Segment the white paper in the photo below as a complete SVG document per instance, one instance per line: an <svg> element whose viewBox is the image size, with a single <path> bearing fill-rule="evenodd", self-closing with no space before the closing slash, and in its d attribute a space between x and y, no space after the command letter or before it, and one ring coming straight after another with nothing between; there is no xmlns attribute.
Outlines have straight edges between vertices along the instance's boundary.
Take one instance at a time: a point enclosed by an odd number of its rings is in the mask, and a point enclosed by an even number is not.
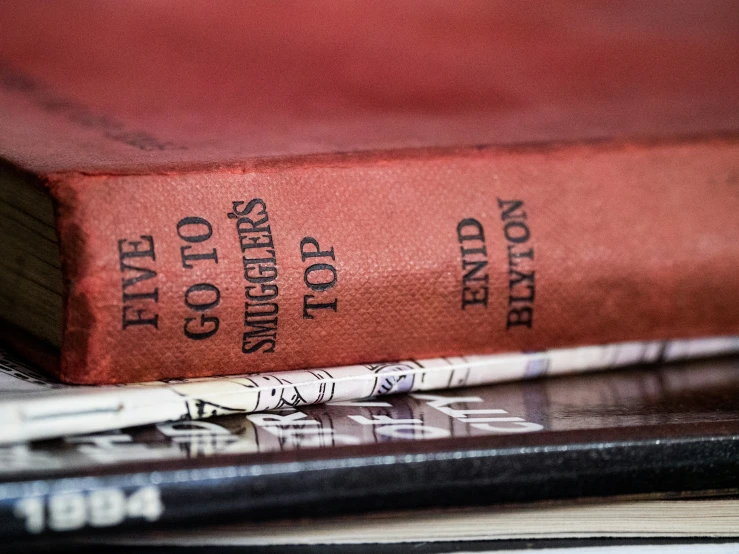
<svg viewBox="0 0 739 554"><path fill-rule="evenodd" d="M734 523L739 513L739 502L734 499L700 499L616 501L525 504L481 508L418 510L399 512L386 511L356 516L339 516L324 518L233 523L186 529L147 531L139 534L109 538L86 538L81 540L90 544L112 544L134 547L159 547L170 546L195 548L288 546L353 545L363 544L442 543L456 542L462 551L465 542L502 540L601 539L607 546L608 539L649 538L670 538L688 541L692 538L735 538L737 534ZM669 550L642 544L634 552L644 553L677 554L676 545L669 545ZM609 547L590 546L572 551L578 554L609 553ZM554 548L535 552L557 553L571 550ZM714 550L704 549L697 552L737 552L737 550ZM719 545L702 544L706 547Z"/></svg>
<svg viewBox="0 0 739 554"><path fill-rule="evenodd" d="M463 387L551 375L599 370L636 364L694 358L739 352L739 336L683 340L636 342L551 350L542 352L458 357L386 363L196 379L173 380L117 386L78 386L61 384L27 366L0 350L0 444L95 432L169 421L206 418L217 415L263 411L316 403L354 400L394 393Z"/></svg>

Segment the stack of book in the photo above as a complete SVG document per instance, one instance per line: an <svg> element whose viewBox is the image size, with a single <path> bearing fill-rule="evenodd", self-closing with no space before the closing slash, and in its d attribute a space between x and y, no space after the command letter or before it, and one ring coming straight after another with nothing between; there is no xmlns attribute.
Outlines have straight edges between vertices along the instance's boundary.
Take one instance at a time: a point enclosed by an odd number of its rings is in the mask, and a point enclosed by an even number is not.
<svg viewBox="0 0 739 554"><path fill-rule="evenodd" d="M319 551L395 552L411 544L421 552L615 544L657 547L677 541L698 542L703 550L729 544L735 550L739 509L739 358L728 358L451 390L424 391L243 414L224 415L202 420L190 419L33 442L15 442L0 447L0 532L13 552L42 547L54 551L140 548L158 552L218 548L248 552ZM57 418L38 409L18 392L20 410L33 425L44 419L53 427ZM2 365L6 380L35 377L7 356ZM106 418L106 401L95 411L96 389L92 388L86 412ZM56 397L58 406L70 406L70 397ZM85 404L76 401L79 417Z"/></svg>
<svg viewBox="0 0 739 554"><path fill-rule="evenodd" d="M739 156L739 11L733 2L600 6L487 3L322 3L4 4L0 18L0 369L0 535L18 548L89 549L269 548L364 545L372 551L403 543L434 543L433 549L516 548L533 539L543 546L587 546L581 539L672 541L693 537L719 552L736 533L739 450Z"/></svg>

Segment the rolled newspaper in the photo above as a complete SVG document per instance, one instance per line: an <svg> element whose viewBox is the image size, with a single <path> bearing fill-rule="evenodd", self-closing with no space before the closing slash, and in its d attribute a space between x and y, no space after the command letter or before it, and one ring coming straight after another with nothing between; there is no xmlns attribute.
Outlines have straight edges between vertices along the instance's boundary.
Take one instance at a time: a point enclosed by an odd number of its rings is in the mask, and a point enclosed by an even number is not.
<svg viewBox="0 0 739 554"><path fill-rule="evenodd" d="M78 386L62 384L26 366L0 349L0 444L96 432L162 422L206 418L218 415L266 411L317 403L355 400L396 393L445 389L562 374L601 370L638 364L706 357L739 352L739 336L679 340L636 342L548 350L539 352L429 359L210 378L175 380L116 386Z"/></svg>

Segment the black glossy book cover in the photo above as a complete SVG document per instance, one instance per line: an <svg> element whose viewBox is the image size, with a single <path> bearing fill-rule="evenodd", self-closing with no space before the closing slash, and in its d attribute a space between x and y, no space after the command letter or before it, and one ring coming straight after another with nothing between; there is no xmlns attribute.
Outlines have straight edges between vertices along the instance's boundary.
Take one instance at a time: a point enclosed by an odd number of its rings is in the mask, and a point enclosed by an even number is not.
<svg viewBox="0 0 739 554"><path fill-rule="evenodd" d="M374 510L509 503L559 499L693 491L725 491L739 488L739 359L724 359L687 364L531 381L521 383L405 395L247 415L225 416L204 421L186 421L0 448L0 536L16 537L174 524L354 513Z"/></svg>

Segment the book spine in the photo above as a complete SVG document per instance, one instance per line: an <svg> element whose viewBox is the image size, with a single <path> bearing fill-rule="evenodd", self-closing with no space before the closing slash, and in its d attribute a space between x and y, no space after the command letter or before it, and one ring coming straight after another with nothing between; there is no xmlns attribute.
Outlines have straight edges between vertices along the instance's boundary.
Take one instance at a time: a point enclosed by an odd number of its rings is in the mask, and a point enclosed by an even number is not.
<svg viewBox="0 0 739 554"><path fill-rule="evenodd" d="M739 438L730 434L710 435L708 426L704 435L663 437L648 427L627 440L603 429L595 441L592 433L562 432L563 437L578 441L577 446L543 435L530 435L523 447L512 447L492 437L429 441L403 441L403 448L375 444L368 454L367 445L344 446L327 456L311 456L310 448L294 453L288 460L279 456L236 455L168 463L157 459L84 476L78 470L62 477L43 477L0 483L0 538L67 535L219 520L249 521L291 517L342 515L387 509L394 510L511 503L606 496L701 491L716 494L721 490L736 489L739 466Z"/></svg>
<svg viewBox="0 0 739 554"><path fill-rule="evenodd" d="M738 142L730 140L708 139L672 143L579 145L538 149L466 151L322 158L248 166L243 169L170 174L53 176L49 183L57 205L59 231L67 288L60 378L77 383L108 383L354 364L363 362L535 350L588 344L734 334L739 333L739 248Z"/></svg>

